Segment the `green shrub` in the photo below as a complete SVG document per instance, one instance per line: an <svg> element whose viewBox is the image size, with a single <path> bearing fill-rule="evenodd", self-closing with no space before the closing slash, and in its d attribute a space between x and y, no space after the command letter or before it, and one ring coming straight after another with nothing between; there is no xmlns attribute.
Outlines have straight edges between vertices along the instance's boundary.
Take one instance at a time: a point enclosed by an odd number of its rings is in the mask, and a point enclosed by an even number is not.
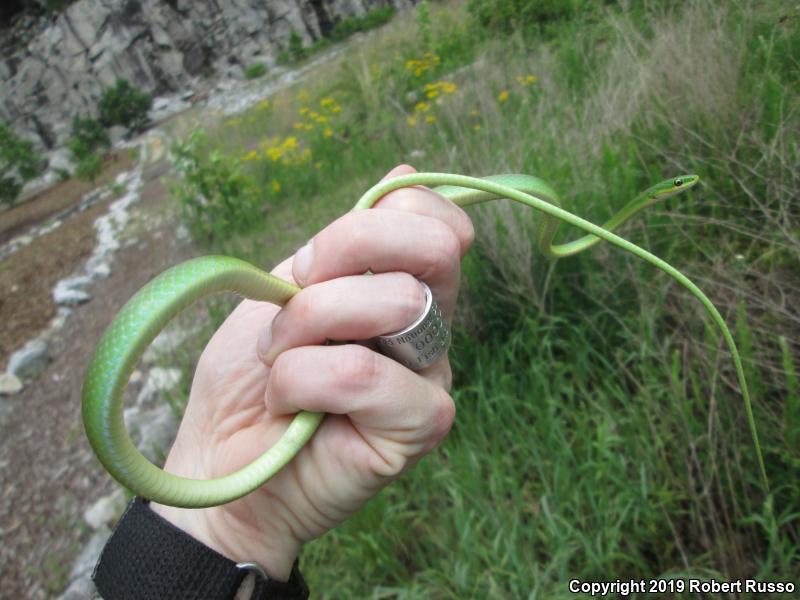
<svg viewBox="0 0 800 600"><path fill-rule="evenodd" d="M102 171L102 156L98 154L93 154L91 153L86 155L79 161L76 164L75 174L78 178L90 181L95 181Z"/></svg>
<svg viewBox="0 0 800 600"><path fill-rule="evenodd" d="M370 10L364 16L358 17L347 17L338 21L331 32L330 37L335 41L340 41L358 32L366 31L380 26L391 20L395 13L394 7L388 6Z"/></svg>
<svg viewBox="0 0 800 600"><path fill-rule="evenodd" d="M68 144L72 160L76 166L75 174L80 178L93 181L97 178L102 170L102 157L100 151L110 148L110 137L99 121L90 117L74 117L72 124L72 134Z"/></svg>
<svg viewBox="0 0 800 600"><path fill-rule="evenodd" d="M204 131L198 130L190 135L187 141L177 143L172 149L173 166L180 178L172 187L172 194L179 200L183 213L193 237L200 241L210 241L229 237L231 233L251 228L261 223L262 204L254 180L244 173L240 159L225 156L219 151L209 151L207 137Z"/></svg>
<svg viewBox="0 0 800 600"><path fill-rule="evenodd" d="M100 122L107 127L118 125L125 127L131 132L143 130L147 123L147 114L152 104L152 97L148 94L133 87L127 80L118 79L115 86L105 90L98 106L100 117Z"/></svg>
<svg viewBox="0 0 800 600"><path fill-rule="evenodd" d="M0 202L10 205L13 204L24 184L32 179L42 171L44 164L40 156L34 151L32 142L17 137L6 124L0 122Z"/></svg>
<svg viewBox="0 0 800 600"><path fill-rule="evenodd" d="M68 8L76 0L45 0L44 7L46 12L52 14L56 14L62 12Z"/></svg>
<svg viewBox="0 0 800 600"><path fill-rule="evenodd" d="M250 80L259 78L265 75L267 71L266 65L262 63L254 63L246 68L244 73L246 78Z"/></svg>
<svg viewBox="0 0 800 600"><path fill-rule="evenodd" d="M303 59L307 54L306 48L304 47L302 39L298 33L294 30L291 30L289 38L289 58L293 61L298 61Z"/></svg>
<svg viewBox="0 0 800 600"><path fill-rule="evenodd" d="M90 117L74 117L72 124L72 138L77 138L84 142L92 151L102 148L110 148L110 138L108 133L99 121Z"/></svg>
<svg viewBox="0 0 800 600"><path fill-rule="evenodd" d="M590 5L601 4L600 0L469 0L467 9L478 26L491 31L507 33L520 29L527 29L552 22L567 19L575 16L579 10Z"/></svg>

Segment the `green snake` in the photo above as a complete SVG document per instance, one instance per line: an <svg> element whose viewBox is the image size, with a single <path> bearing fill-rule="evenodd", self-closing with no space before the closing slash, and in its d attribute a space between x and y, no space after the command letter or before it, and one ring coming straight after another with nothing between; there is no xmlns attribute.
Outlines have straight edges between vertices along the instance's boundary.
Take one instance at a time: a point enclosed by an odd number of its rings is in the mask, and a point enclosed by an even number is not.
<svg viewBox="0 0 800 600"><path fill-rule="evenodd" d="M129 300L106 330L90 363L84 385L82 411L87 436L101 462L114 478L134 493L162 504L199 508L227 503L248 494L269 480L298 453L315 432L324 417L323 413L301 412L297 414L280 440L252 463L226 476L208 480L187 479L167 473L153 464L138 451L125 429L123 414L123 393L137 362L149 344L174 316L200 298L221 291L234 291L247 298L284 305L301 289L238 259L221 256L207 256L190 260L171 268L152 280ZM631 253L670 275L701 302L721 331L734 361L763 485L767 488L767 478L743 367L733 338L721 315L704 293L684 275L661 259L611 232L620 224L651 204L687 190L699 181L698 175L685 175L656 184L638 195L601 227L563 210L556 193L547 183L533 176L512 174L481 178L439 173L417 173L398 177L376 184L362 196L353 210L370 209L383 195L400 188L419 185L436 186L434 190L460 207L505 197L544 213L538 228L538 249L544 255L556 258L574 255L603 240ZM554 238L562 221L587 233L573 242L553 245Z"/></svg>

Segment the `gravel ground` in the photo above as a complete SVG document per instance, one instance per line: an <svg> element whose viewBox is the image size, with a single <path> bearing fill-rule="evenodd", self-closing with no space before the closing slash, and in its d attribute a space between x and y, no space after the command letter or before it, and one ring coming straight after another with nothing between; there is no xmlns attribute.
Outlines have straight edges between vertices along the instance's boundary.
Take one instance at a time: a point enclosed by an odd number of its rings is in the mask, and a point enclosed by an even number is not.
<svg viewBox="0 0 800 600"><path fill-rule="evenodd" d="M75 556L91 534L81 515L95 499L112 491L115 485L97 462L84 435L80 414L81 381L94 347L114 314L137 289L165 268L192 255L188 243L174 238L175 224L164 214L165 187L156 179L145 181L140 202L134 205L124 244L115 257L110 277L98 280L88 290L92 301L75 308L62 329L50 341L48 351L50 362L43 372L18 395L0 398L0 597L43 599L57 596L66 585ZM107 200L78 215L0 263L0 304L3 314L0 347L3 353L38 334L53 312L51 288L57 279L78 270L91 250L94 237L93 221L109 206Z"/></svg>

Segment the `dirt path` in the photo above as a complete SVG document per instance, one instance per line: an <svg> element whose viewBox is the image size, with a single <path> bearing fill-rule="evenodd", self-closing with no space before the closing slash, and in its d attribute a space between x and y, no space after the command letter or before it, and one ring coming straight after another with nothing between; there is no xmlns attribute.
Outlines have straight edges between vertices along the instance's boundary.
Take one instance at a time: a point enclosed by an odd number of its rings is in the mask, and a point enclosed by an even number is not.
<svg viewBox="0 0 800 600"><path fill-rule="evenodd" d="M98 279L87 290L92 300L73 309L62 328L48 339L48 365L20 394L0 397L0 598L48 599L60 595L67 585L76 556L94 536L82 517L88 506L117 487L102 468L86 442L80 415L80 400L83 375L102 332L127 299L157 273L195 254L189 243L175 237L177 224L159 176L170 171L164 157L169 138L181 137L198 125L209 125L307 77L341 53L336 47L296 70L280 73L273 79L223 87L198 106L168 119L140 147L139 157L148 164L143 170L141 200L130 209L129 235L115 255L110 277ZM0 367L4 367L10 353L42 332L56 312L52 292L55 282L80 270L95 246L95 218L108 212L115 196L101 199L81 212L72 212L57 229L39 236L28 234L74 206L92 186L69 180L47 191L21 206L0 214L0 243L5 249L22 235L26 242L0 257ZM110 178L131 165L128 152L104 174ZM136 394L138 383L130 385L129 393Z"/></svg>
<svg viewBox="0 0 800 600"><path fill-rule="evenodd" d="M88 288L92 301L75 308L63 326L48 343L49 366L18 395L0 398L0 533L0 596L10 598L49 598L64 590L77 551L82 547L90 533L81 515L95 499L115 486L97 462L85 438L80 417L81 380L94 347L114 314L139 287L165 268L191 255L191 247L174 236L175 223L164 214L166 190L158 178L144 181L140 201L134 206L128 230L133 230L136 237L127 239L116 255L110 277L98 280ZM52 287L56 279L77 270L90 252L94 238L93 220L107 209L110 199L76 216L51 233L36 240L3 262L2 285L24 287L24 296L12 295L12 303L3 305L3 320L13 316L16 331L35 336L46 307L52 312ZM41 315L32 321L26 319L27 312ZM18 264L16 269L5 264Z"/></svg>

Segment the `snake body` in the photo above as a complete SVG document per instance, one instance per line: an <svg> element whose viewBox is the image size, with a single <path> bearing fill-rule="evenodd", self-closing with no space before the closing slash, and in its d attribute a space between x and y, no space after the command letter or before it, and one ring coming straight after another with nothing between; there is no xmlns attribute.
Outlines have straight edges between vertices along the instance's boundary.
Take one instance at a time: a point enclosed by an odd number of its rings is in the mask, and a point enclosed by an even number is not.
<svg viewBox="0 0 800 600"><path fill-rule="evenodd" d="M174 316L200 298L221 291L234 291L247 298L284 306L300 289L239 259L221 256L206 256L184 262L164 272L146 285L129 300L106 330L90 363L84 385L82 411L87 437L101 462L114 478L136 494L166 505L196 508L223 504L244 496L265 483L295 456L312 436L325 416L321 413L299 412L277 443L252 463L226 476L208 480L189 479L170 474L155 466L136 449L125 428L123 416L123 393L135 365L149 344ZM700 179L695 175L687 175L661 182L639 194L601 227L561 209L558 195L546 182L533 176L513 174L481 178L439 173L417 173L394 178L377 184L364 194L352 210L370 209L383 195L399 188L418 185L435 186L434 190L461 207L499 198L508 198L538 210L543 216L537 231L537 247L544 256L558 258L573 255L601 241L606 241L641 258L674 278L701 302L721 331L732 356L743 398L763 484L767 486L766 473L744 372L734 340L721 315L704 293L685 276L663 260L613 233L613 229L647 206L690 188ZM563 222L583 230L586 234L577 240L562 244L553 244L558 227Z"/></svg>

